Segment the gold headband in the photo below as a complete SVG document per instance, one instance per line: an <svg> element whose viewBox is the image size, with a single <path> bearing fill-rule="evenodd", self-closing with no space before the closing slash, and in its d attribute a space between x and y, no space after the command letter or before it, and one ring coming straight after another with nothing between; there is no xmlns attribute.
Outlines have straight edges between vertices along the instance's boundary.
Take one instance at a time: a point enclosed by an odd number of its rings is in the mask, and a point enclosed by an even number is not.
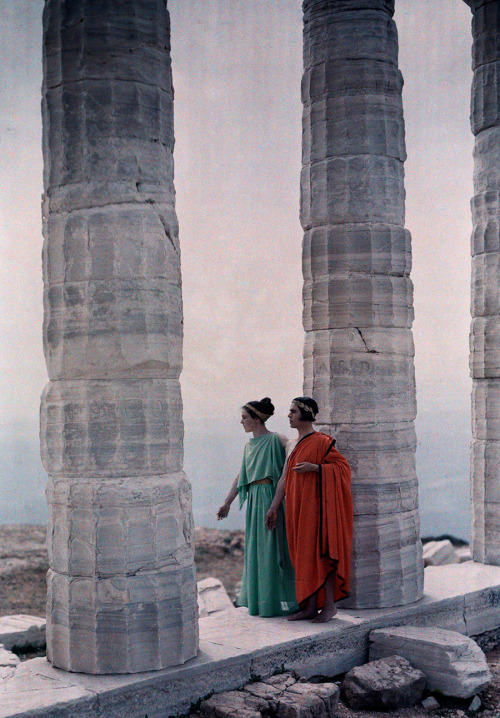
<svg viewBox="0 0 500 718"><path fill-rule="evenodd" d="M302 409L308 413L312 415L313 419L314 419L316 415L313 409L309 406L302 402L298 401L294 401L293 403L295 403L297 407L301 408Z"/></svg>
<svg viewBox="0 0 500 718"><path fill-rule="evenodd" d="M245 404L243 408L247 410L249 410L256 414L264 423L273 414L266 414L258 410L253 406L250 404Z"/></svg>

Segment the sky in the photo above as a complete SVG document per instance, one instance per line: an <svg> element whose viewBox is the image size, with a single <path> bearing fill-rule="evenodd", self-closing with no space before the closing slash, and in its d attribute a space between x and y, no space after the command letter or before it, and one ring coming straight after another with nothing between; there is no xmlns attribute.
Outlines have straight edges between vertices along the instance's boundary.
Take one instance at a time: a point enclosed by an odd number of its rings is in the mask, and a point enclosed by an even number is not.
<svg viewBox="0 0 500 718"><path fill-rule="evenodd" d="M302 232L299 221L299 188L301 128L302 21L300 0L170 0L175 98L177 212L180 224L185 322L183 389L185 432L185 469L192 484L195 522L214 527L215 514L238 470L246 437L239 424L240 407L245 401L270 396L278 409L268 427L289 434L286 416L290 399L302 392L301 259ZM469 125L471 70L471 12L462 0L397 0L395 18L399 32L408 157L406 164L406 225L413 236L414 328L418 412L417 427L422 535L447 532L467 538L469 531L470 380L468 366L472 154L473 140ZM38 436L39 397L47 379L41 344L42 308L40 199L42 190L40 95L42 31L41 24L42 0L3 0L0 18L0 405L0 523L45 521L45 475L39 459ZM224 526L242 527L243 515L234 508Z"/></svg>

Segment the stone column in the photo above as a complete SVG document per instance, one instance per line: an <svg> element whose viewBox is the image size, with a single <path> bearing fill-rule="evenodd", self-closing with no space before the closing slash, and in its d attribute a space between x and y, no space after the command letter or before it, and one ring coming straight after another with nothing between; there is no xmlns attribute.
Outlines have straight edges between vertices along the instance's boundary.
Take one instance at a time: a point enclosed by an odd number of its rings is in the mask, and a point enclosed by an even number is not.
<svg viewBox="0 0 500 718"><path fill-rule="evenodd" d="M165 0L73 0L46 0L44 12L44 70L43 99L44 195L43 200L45 309L44 340L49 382L42 396L41 417L42 458L49 476L49 560L47 614L48 659L65 670L93 673L129 673L159 669L184 662L197 654L197 616L190 486L183 472L183 422L179 379L182 363L182 312L180 259L173 179L173 96L170 56L170 26Z"/></svg>
<svg viewBox="0 0 500 718"><path fill-rule="evenodd" d="M474 196L472 202L473 230L471 244L472 259L471 324L471 348L470 363L473 380L472 409L472 427L473 435L471 465L472 525L472 550L474 559L483 563L500 564L500 234L499 229L500 179L500 3L496 0L465 0L473 12L472 30L473 34L472 64L473 70L471 125L475 138L474 159Z"/></svg>
<svg viewBox="0 0 500 718"><path fill-rule="evenodd" d="M315 397L320 407L318 428L337 437L339 449L346 455L352 467L355 511L352 594L349 603L358 607L384 607L412 603L422 596L423 571L419 530L414 421L416 410L412 332L413 313L410 234L404 227L404 164L405 156L404 124L401 94L403 81L399 70L397 32L393 20L394 0L304 0L303 165L301 188L301 220L305 232L303 249L305 350L304 393Z"/></svg>

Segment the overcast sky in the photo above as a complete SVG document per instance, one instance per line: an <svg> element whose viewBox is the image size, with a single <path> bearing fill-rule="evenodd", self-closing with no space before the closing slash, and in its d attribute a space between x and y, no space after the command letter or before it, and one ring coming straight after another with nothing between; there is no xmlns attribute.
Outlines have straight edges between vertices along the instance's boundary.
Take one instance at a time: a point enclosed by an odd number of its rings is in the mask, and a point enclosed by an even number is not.
<svg viewBox="0 0 500 718"><path fill-rule="evenodd" d="M182 377L186 434L186 469L193 484L196 521L208 525L238 467L245 438L238 423L241 403L268 395L275 401L279 417L269 427L287 432L286 414L289 399L302 391L301 273L300 264L302 232L298 218L301 126L300 83L302 69L301 0L170 0L175 97L177 206L182 253L185 317L184 371ZM468 368L469 292L472 173L472 138L469 125L471 10L459 0L397 0L396 20L400 37L400 66L405 79L404 96L408 157L406 165L407 225L413 236L413 279L415 286L415 335L418 408L419 469L423 532L446 530L467 534L468 462L470 383ZM40 102L41 66L41 0L3 0L0 21L0 521L43 520L45 479L39 463L37 430L39 395L47 379L41 346L42 307L40 198L42 185ZM439 517L443 494L451 494L450 516Z"/></svg>

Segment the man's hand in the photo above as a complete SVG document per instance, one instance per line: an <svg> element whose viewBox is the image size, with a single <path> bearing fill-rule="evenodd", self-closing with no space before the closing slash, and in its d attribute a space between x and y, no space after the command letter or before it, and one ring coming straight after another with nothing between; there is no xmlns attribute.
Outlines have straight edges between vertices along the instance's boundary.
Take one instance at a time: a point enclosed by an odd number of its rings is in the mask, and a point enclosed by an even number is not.
<svg viewBox="0 0 500 718"><path fill-rule="evenodd" d="M300 462L292 469L297 473L319 472L319 464L314 464L310 462Z"/></svg>
<svg viewBox="0 0 500 718"><path fill-rule="evenodd" d="M265 522L266 528L271 531L275 528L277 521L277 510L275 509L270 508L267 513L266 515Z"/></svg>

